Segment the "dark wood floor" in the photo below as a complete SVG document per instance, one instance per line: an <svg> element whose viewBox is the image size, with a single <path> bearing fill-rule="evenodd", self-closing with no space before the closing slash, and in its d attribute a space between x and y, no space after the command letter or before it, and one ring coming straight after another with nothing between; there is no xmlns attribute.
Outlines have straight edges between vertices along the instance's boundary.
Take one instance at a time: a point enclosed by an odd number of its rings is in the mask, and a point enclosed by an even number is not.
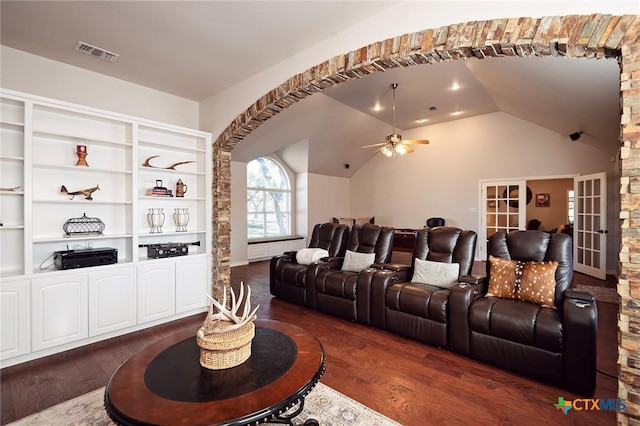
<svg viewBox="0 0 640 426"><path fill-rule="evenodd" d="M272 298L268 288L268 261L232 268L232 281L236 286L241 280L252 286L252 303L261 305L257 316L295 323L316 335L326 349L327 368L321 382L406 426L433 424L466 425L520 425L543 424L566 425L612 425L616 423L615 411L570 411L565 415L553 406L561 395L568 401L579 396L440 349L409 340L377 329L353 323ZM204 318L203 314L0 370L1 390L1 425L106 385L109 378L124 361L144 347L175 332L191 329L195 332ZM617 375L617 304L599 303L598 352L598 369L609 374ZM598 372L595 398L614 398L617 394L617 380ZM611 281L601 282L595 281L592 285L612 286Z"/></svg>

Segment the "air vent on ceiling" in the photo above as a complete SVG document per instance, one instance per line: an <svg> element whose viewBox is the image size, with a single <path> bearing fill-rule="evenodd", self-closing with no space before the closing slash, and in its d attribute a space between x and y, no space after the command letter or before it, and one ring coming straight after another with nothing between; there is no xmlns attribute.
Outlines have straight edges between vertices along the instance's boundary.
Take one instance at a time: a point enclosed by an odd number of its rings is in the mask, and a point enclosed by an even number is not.
<svg viewBox="0 0 640 426"><path fill-rule="evenodd" d="M79 41L75 46L74 50L109 62L115 62L119 56L118 54L114 53L98 47L89 44L81 41Z"/></svg>

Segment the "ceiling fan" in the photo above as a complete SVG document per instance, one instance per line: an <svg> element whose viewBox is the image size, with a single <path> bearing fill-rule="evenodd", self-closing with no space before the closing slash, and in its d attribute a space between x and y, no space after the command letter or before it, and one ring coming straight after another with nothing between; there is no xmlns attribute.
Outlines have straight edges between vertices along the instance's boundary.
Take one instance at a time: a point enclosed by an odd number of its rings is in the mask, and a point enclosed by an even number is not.
<svg viewBox="0 0 640 426"><path fill-rule="evenodd" d="M392 134L386 136L386 142L363 146L362 148L381 147L377 150L389 157L397 155L405 155L403 154L414 152L414 150L410 145L428 144L429 140L403 140L401 135L396 133L395 118L395 111L396 107L395 102L395 91L398 87L398 83L393 83L389 86L393 91L392 122L393 127Z"/></svg>

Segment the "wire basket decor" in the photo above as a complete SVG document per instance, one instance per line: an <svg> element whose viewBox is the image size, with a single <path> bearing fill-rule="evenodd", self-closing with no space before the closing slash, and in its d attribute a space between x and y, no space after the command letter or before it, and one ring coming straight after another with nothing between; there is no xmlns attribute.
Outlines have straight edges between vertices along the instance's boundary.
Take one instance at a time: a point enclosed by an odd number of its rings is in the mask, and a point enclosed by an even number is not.
<svg viewBox="0 0 640 426"><path fill-rule="evenodd" d="M78 218L71 218L67 220L63 226L63 229L66 237L89 235L93 235L102 236L105 228L104 222L98 218L87 217L85 212L83 216Z"/></svg>

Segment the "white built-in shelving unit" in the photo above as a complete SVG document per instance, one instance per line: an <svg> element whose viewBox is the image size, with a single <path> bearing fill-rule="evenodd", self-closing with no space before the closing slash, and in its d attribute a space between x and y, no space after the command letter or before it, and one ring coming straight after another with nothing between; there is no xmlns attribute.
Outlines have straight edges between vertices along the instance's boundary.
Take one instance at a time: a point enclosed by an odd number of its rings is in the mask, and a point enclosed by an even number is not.
<svg viewBox="0 0 640 426"><path fill-rule="evenodd" d="M12 91L0 90L0 230L0 307L1 311L0 366L10 365L202 311L207 307L206 292L210 288L211 200L208 195L212 178L211 137L208 133ZM113 247L118 251L118 264L58 271L53 265L53 253L58 250ZM67 237L62 229L65 221L85 215L91 218L99 218L105 225L103 235ZM146 244L171 243L191 243L188 255L159 259L148 259ZM183 197L159 197L150 195L158 180L175 194L178 179L188 188ZM166 217L160 233L152 233L147 217L150 209L162 209ZM187 209L189 216L186 231L178 232L172 216L177 209ZM63 185L71 192L99 186L89 201L82 195L71 196L60 191ZM77 166L77 145L86 146L88 166ZM144 161L153 156L152 167L143 166ZM169 169L162 168L179 162L185 162Z"/></svg>

